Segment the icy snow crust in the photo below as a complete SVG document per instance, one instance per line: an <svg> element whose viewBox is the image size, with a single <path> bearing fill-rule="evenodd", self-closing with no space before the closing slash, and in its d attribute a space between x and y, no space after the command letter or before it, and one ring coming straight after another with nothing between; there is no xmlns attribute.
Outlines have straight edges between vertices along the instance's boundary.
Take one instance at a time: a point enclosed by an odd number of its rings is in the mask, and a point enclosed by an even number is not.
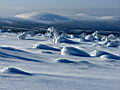
<svg viewBox="0 0 120 90"><path fill-rule="evenodd" d="M120 47L119 42L120 44L120 39L115 37L112 35L99 37L98 32L94 32L93 34L88 35L82 34L78 37L76 38L75 36L71 35L64 36L65 34L60 35L53 37L48 37L45 35L37 35L33 37L29 36L31 35L26 35L26 33L19 34L9 33L0 33L0 90L119 90L120 88ZM73 42L77 42L77 44L75 43L70 43ZM53 41L56 40L55 42Z"/></svg>

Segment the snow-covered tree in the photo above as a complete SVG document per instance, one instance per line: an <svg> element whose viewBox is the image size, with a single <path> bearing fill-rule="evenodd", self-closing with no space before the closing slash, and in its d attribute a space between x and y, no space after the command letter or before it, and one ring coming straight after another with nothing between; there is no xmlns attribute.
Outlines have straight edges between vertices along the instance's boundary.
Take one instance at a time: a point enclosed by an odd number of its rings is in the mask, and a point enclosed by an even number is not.
<svg viewBox="0 0 120 90"><path fill-rule="evenodd" d="M53 27L49 27L47 30L47 34L51 35L50 34L52 35L50 36L54 38L59 36L60 35L60 31L56 29Z"/></svg>

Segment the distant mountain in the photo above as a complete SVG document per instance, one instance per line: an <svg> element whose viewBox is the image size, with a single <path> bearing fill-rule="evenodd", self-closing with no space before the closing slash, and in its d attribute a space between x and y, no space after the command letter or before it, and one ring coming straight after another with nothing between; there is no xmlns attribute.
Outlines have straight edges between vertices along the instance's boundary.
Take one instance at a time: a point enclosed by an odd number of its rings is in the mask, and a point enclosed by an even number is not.
<svg viewBox="0 0 120 90"><path fill-rule="evenodd" d="M28 13L16 15L14 17L4 18L0 18L0 26L3 26L5 28L14 28L14 32L17 28L20 28L20 30L24 28L28 30L32 29L35 30L39 30L40 28L44 28L46 29L51 26L52 26L56 27L60 29L64 29L68 31L69 33L69 31L74 29L75 31L75 29L82 30L94 30L111 31L116 31L120 32L120 17L110 16L94 16L82 13L74 15L74 16L69 17L55 14L51 13L40 13L34 12L36 13Z"/></svg>
<svg viewBox="0 0 120 90"><path fill-rule="evenodd" d="M28 13L16 15L15 17L20 18L32 20L39 22L46 23L52 23L65 22L69 21L71 19L69 17L55 14L51 13L40 13L34 12L36 13Z"/></svg>

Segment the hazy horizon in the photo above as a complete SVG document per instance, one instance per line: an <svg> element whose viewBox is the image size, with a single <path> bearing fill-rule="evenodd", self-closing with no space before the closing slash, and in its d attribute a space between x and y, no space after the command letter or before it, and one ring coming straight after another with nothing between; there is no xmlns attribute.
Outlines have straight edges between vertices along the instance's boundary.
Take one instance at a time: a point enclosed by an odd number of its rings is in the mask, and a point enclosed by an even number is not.
<svg viewBox="0 0 120 90"><path fill-rule="evenodd" d="M59 14L68 15L74 15L80 13L86 13L92 15L104 16L108 15L109 16L119 16L120 12L119 13L120 5L120 1L118 0L91 0L91 3L90 0L73 0L75 1L71 0L51 0L53 1L47 0L42 1L44 0L0 0L0 16L12 16L16 14L32 12L51 12Z"/></svg>

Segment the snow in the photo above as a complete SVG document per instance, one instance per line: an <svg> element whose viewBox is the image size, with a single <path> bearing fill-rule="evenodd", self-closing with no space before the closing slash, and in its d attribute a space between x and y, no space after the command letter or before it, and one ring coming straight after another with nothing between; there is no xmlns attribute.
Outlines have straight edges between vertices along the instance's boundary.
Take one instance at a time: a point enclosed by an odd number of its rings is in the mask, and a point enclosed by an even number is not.
<svg viewBox="0 0 120 90"><path fill-rule="evenodd" d="M64 59L58 59L60 60L56 60L60 63L75 63L75 62L70 60Z"/></svg>
<svg viewBox="0 0 120 90"><path fill-rule="evenodd" d="M91 56L87 53L79 49L72 47L63 47L61 51L61 55L72 55L85 57L89 57Z"/></svg>
<svg viewBox="0 0 120 90"><path fill-rule="evenodd" d="M36 44L32 47L35 48L40 49L49 50L60 51L59 49L46 45L42 44Z"/></svg>
<svg viewBox="0 0 120 90"><path fill-rule="evenodd" d="M120 88L120 46L114 47L107 47L107 43L115 41L119 42L119 39L111 40L110 38L106 44L100 44L100 42L104 42L106 39L102 41L94 41L90 40L89 42L84 41L80 41L80 38L85 39L86 35L85 34L79 35L83 37L77 38L70 38L66 37L66 39L74 42L78 42L78 44L65 43L67 42L63 40L63 43L55 43L53 42L53 38L46 37L45 35L40 36L36 35L32 37L28 36L23 39L18 39L18 37L22 34L6 33L0 33L0 90L119 90Z"/></svg>
<svg viewBox="0 0 120 90"><path fill-rule="evenodd" d="M26 75L32 75L32 74L21 70L14 67L6 67L2 69L1 72L7 74L16 74L21 75L19 74Z"/></svg>
<svg viewBox="0 0 120 90"><path fill-rule="evenodd" d="M22 40L26 40L25 39L27 35L27 33L25 32L21 34L18 36L18 39Z"/></svg>
<svg viewBox="0 0 120 90"><path fill-rule="evenodd" d="M55 37L53 40L54 43L62 43L66 41L67 39L61 36L57 36L59 37Z"/></svg>
<svg viewBox="0 0 120 90"><path fill-rule="evenodd" d="M120 42L118 41L112 41L108 43L107 42L107 47L118 47L120 44Z"/></svg>
<svg viewBox="0 0 120 90"><path fill-rule="evenodd" d="M95 39L93 35L88 35L85 37L85 40L90 41L96 40Z"/></svg>
<svg viewBox="0 0 120 90"><path fill-rule="evenodd" d="M91 55L91 56L100 57L106 57L112 59L120 60L120 56L115 55L104 51L103 51L96 50L92 52Z"/></svg>

